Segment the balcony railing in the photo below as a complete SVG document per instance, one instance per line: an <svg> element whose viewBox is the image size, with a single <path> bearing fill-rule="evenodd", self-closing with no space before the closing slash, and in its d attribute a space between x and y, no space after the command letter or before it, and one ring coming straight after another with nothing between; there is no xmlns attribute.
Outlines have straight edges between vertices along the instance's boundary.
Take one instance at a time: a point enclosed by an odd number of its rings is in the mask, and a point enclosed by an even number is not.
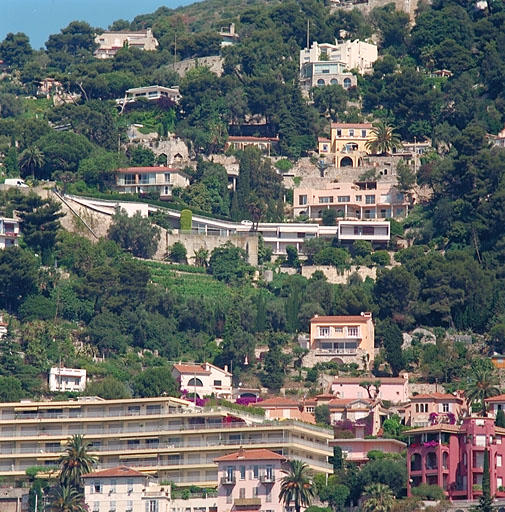
<svg viewBox="0 0 505 512"><path fill-rule="evenodd" d="M260 482L264 484L271 484L275 483L275 477L273 474L269 475L264 474L266 475L260 475Z"/></svg>
<svg viewBox="0 0 505 512"><path fill-rule="evenodd" d="M236 477L232 476L224 476L226 477L222 477L220 481L222 485L235 485L236 483Z"/></svg>
<svg viewBox="0 0 505 512"><path fill-rule="evenodd" d="M357 353L357 349L343 349L339 348L333 349L327 349L317 348L316 351L316 355L356 355Z"/></svg>

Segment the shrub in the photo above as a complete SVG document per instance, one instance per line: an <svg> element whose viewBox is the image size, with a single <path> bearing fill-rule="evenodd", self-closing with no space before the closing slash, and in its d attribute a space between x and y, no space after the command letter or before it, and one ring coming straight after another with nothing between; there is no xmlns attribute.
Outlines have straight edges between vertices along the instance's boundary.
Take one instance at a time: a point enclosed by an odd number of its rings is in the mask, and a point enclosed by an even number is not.
<svg viewBox="0 0 505 512"><path fill-rule="evenodd" d="M431 485L423 483L416 487L412 488L412 495L428 500L432 501L436 501L445 500L445 495L443 489L436 485Z"/></svg>
<svg viewBox="0 0 505 512"><path fill-rule="evenodd" d="M191 231L192 227L192 214L191 210L185 209L181 211L180 220L180 230L183 231Z"/></svg>
<svg viewBox="0 0 505 512"><path fill-rule="evenodd" d="M279 160L273 165L282 172L286 172L292 169L293 165L288 159L284 158Z"/></svg>
<svg viewBox="0 0 505 512"><path fill-rule="evenodd" d="M169 260L178 263L185 263L187 258L187 251L184 245L180 242L176 242L171 246L169 248Z"/></svg>
<svg viewBox="0 0 505 512"><path fill-rule="evenodd" d="M381 251L375 251L371 256L372 261L378 265L381 266L385 266L390 264L390 256L388 252L383 250L379 250Z"/></svg>

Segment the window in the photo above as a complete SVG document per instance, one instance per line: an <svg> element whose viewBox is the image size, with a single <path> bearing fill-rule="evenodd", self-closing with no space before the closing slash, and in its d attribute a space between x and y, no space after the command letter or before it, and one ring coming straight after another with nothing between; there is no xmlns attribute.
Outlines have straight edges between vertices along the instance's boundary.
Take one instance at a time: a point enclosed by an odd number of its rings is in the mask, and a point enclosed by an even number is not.
<svg viewBox="0 0 505 512"><path fill-rule="evenodd" d="M126 506L126 511L124 512L133 512L133 501L129 500L128 499Z"/></svg>
<svg viewBox="0 0 505 512"><path fill-rule="evenodd" d="M140 415L140 406L129 406L128 409L128 415Z"/></svg>
<svg viewBox="0 0 505 512"><path fill-rule="evenodd" d="M342 131L341 129L337 129L337 137L341 137L342 135Z"/></svg>
<svg viewBox="0 0 505 512"><path fill-rule="evenodd" d="M147 512L158 512L159 510L158 505L158 501L156 500L149 500L148 505L146 508L147 510Z"/></svg>
<svg viewBox="0 0 505 512"><path fill-rule="evenodd" d="M268 503L271 503L272 501L272 493L271 489L268 489L267 492L266 496L266 500L264 500Z"/></svg>
<svg viewBox="0 0 505 512"><path fill-rule="evenodd" d="M102 493L102 487L101 482L97 481L95 481L93 485L92 492L95 493Z"/></svg>
<svg viewBox="0 0 505 512"><path fill-rule="evenodd" d="M147 405L146 410L147 415L157 415L161 414L161 405Z"/></svg>
<svg viewBox="0 0 505 512"><path fill-rule="evenodd" d="M362 200L362 195L356 195L355 198L356 202L361 202Z"/></svg>
<svg viewBox="0 0 505 512"><path fill-rule="evenodd" d="M110 487L110 493L116 493L116 489L117 481L115 480L111 480Z"/></svg>
<svg viewBox="0 0 505 512"><path fill-rule="evenodd" d="M362 138L366 138L367 134L367 130L366 129L362 129L364 130L361 130L361 134Z"/></svg>
<svg viewBox="0 0 505 512"><path fill-rule="evenodd" d="M273 467L271 465L267 465L266 468L266 477L268 480L272 480L273 478Z"/></svg>
<svg viewBox="0 0 505 512"><path fill-rule="evenodd" d="M350 202L350 196L338 196L338 201L339 203Z"/></svg>
<svg viewBox="0 0 505 512"><path fill-rule="evenodd" d="M127 443L128 448L131 449L139 446L140 444L140 440L136 439L132 439L134 440L128 440Z"/></svg>
<svg viewBox="0 0 505 512"><path fill-rule="evenodd" d="M476 435L475 438L476 442L476 446L486 446L486 435Z"/></svg>
<svg viewBox="0 0 505 512"><path fill-rule="evenodd" d="M253 479L258 479L259 477L259 466L255 465L254 467L253 465L253 472L252 470Z"/></svg>
<svg viewBox="0 0 505 512"><path fill-rule="evenodd" d="M203 386L203 382L198 378L193 378L189 380L187 385L188 387L191 386L196 387L194 386L201 387Z"/></svg>
<svg viewBox="0 0 505 512"><path fill-rule="evenodd" d="M240 475L240 479L243 480L246 478L246 467L244 466L240 466L239 469Z"/></svg>
<svg viewBox="0 0 505 512"><path fill-rule="evenodd" d="M348 327L348 336L356 337L359 336L359 327Z"/></svg>
<svg viewBox="0 0 505 512"><path fill-rule="evenodd" d="M300 195L299 198L299 205L306 205L307 203L307 195Z"/></svg>
<svg viewBox="0 0 505 512"><path fill-rule="evenodd" d="M344 81L344 86L343 84L344 89L349 89L351 86L351 79L349 78L345 78Z"/></svg>
<svg viewBox="0 0 505 512"><path fill-rule="evenodd" d="M135 175L133 174L125 174L124 177L124 184L127 185L131 185L135 184Z"/></svg>
<svg viewBox="0 0 505 512"><path fill-rule="evenodd" d="M329 337L330 335L330 328L328 327L319 327L319 336L324 337Z"/></svg>
<svg viewBox="0 0 505 512"><path fill-rule="evenodd" d="M396 195L396 199L399 201L403 201L404 199L404 195L403 193L399 193Z"/></svg>
<svg viewBox="0 0 505 512"><path fill-rule="evenodd" d="M349 129L349 137L354 137L354 129Z"/></svg>
<svg viewBox="0 0 505 512"><path fill-rule="evenodd" d="M99 512L100 508L100 502L94 502L93 505L92 512Z"/></svg>
<svg viewBox="0 0 505 512"><path fill-rule="evenodd" d="M365 203L368 204L375 204L375 195L366 195L365 198Z"/></svg>
<svg viewBox="0 0 505 512"><path fill-rule="evenodd" d="M240 488L239 491L239 497L240 499L244 499L245 497L245 488Z"/></svg>
<svg viewBox="0 0 505 512"><path fill-rule="evenodd" d="M228 482L232 482L234 477L234 470L233 466L228 466L226 469L226 479Z"/></svg>
<svg viewBox="0 0 505 512"><path fill-rule="evenodd" d="M116 502L114 501L110 501L109 508L109 512L116 512Z"/></svg>
<svg viewBox="0 0 505 512"><path fill-rule="evenodd" d="M334 327L335 334L336 333L343 333L343 327Z"/></svg>
<svg viewBox="0 0 505 512"><path fill-rule="evenodd" d="M498 467L502 467L502 455L497 455L496 458L496 466Z"/></svg>
<svg viewBox="0 0 505 512"><path fill-rule="evenodd" d="M326 85L325 84L325 81L323 79L319 79L317 82L317 85L322 86Z"/></svg>
<svg viewBox="0 0 505 512"><path fill-rule="evenodd" d="M127 492L129 493L133 492L133 480L129 479L127 482Z"/></svg>
<svg viewBox="0 0 505 512"><path fill-rule="evenodd" d="M319 197L319 203L333 203L333 196L322 196L324 197Z"/></svg>
<svg viewBox="0 0 505 512"><path fill-rule="evenodd" d="M252 496L254 498L258 497L259 493L259 489L258 487L254 487L253 489Z"/></svg>
<svg viewBox="0 0 505 512"><path fill-rule="evenodd" d="M212 385L217 386L222 386L222 381L220 380L214 380L214 384Z"/></svg>
<svg viewBox="0 0 505 512"><path fill-rule="evenodd" d="M171 183L171 174L169 173L165 173L164 176L164 182L167 183Z"/></svg>
<svg viewBox="0 0 505 512"><path fill-rule="evenodd" d="M444 413L448 413L450 410L450 405L448 403L444 403L443 405L442 403L442 410Z"/></svg>

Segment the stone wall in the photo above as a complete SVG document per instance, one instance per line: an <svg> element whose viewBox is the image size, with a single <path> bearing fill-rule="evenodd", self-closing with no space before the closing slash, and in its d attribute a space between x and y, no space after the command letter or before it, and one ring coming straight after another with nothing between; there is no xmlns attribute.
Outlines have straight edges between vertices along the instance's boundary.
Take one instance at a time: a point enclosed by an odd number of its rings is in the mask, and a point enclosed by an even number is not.
<svg viewBox="0 0 505 512"><path fill-rule="evenodd" d="M252 266L257 266L258 262L258 237L253 235L249 236L237 235L223 236L205 235L186 233L170 232L163 230L162 236L154 259L163 259L167 253L168 248L176 242L180 242L185 246L188 258L188 263L193 263L192 257L198 249L203 248L207 249L210 253L216 248L224 245L228 242L237 247L244 249L248 256L248 261Z"/></svg>
<svg viewBox="0 0 505 512"><path fill-rule="evenodd" d="M197 66L202 66L209 67L211 71L220 77L223 71L223 67L224 59L220 56L208 56L200 58L192 59L186 59L166 66L167 68L172 70L176 72L179 76L184 77L189 70L193 69Z"/></svg>
<svg viewBox="0 0 505 512"><path fill-rule="evenodd" d="M302 277L310 278L314 272L319 271L323 272L329 283L336 284L346 284L349 278L352 274L356 273L364 280L369 277L375 280L377 276L377 267L351 266L350 270L338 271L336 267L330 266L314 265L302 266Z"/></svg>

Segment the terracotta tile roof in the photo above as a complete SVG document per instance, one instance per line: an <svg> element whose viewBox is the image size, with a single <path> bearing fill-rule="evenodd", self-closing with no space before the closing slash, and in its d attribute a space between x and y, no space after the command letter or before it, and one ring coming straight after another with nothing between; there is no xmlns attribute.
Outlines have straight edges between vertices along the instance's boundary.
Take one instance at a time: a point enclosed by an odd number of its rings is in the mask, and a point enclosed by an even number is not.
<svg viewBox="0 0 505 512"><path fill-rule="evenodd" d="M243 136L229 136L228 139L230 141L241 142L239 141L250 142L269 142L271 141L276 142L280 141L278 137L263 137Z"/></svg>
<svg viewBox="0 0 505 512"><path fill-rule="evenodd" d="M409 400L414 401L420 399L426 400L433 399L438 400L442 399L446 400L453 399L461 401L463 400L461 398L456 396L449 393L445 393L435 392L433 393L423 393L411 396Z"/></svg>
<svg viewBox="0 0 505 512"><path fill-rule="evenodd" d="M408 430L404 432L407 435L415 435L423 433L438 432L438 431L442 432L442 431L458 433L461 429L461 425L437 424L423 427L415 428L411 430Z"/></svg>
<svg viewBox="0 0 505 512"><path fill-rule="evenodd" d="M386 384L402 384L408 381L402 377L385 377L381 378L371 377L341 377L337 378L333 381L333 384L358 384L362 382L372 381L372 382L376 381L380 381L381 385Z"/></svg>
<svg viewBox="0 0 505 512"><path fill-rule="evenodd" d="M505 402L505 394L501 394L499 395L485 399L485 402Z"/></svg>
<svg viewBox="0 0 505 512"><path fill-rule="evenodd" d="M315 396L315 399L323 399L327 398L331 399L335 398L335 395L331 393L323 393Z"/></svg>
<svg viewBox="0 0 505 512"><path fill-rule="evenodd" d="M260 449L244 450L242 449L236 452L214 459L215 462L225 461L246 460L285 460L285 457L267 449Z"/></svg>
<svg viewBox="0 0 505 512"><path fill-rule="evenodd" d="M316 316L310 319L310 323L319 322L348 323L366 323L372 317L367 317L359 315L352 316Z"/></svg>
<svg viewBox="0 0 505 512"><path fill-rule="evenodd" d="M181 373L184 374L194 374L209 375L211 372L204 367L200 365L182 364L174 364L173 367Z"/></svg>
<svg viewBox="0 0 505 512"><path fill-rule="evenodd" d="M294 407L298 408L300 404L296 401L292 400L288 398L280 397L271 397L273 398L268 398L260 402L254 403L254 407Z"/></svg>
<svg viewBox="0 0 505 512"><path fill-rule="evenodd" d="M118 477L146 477L146 475L138 471L132 469L126 466L119 466L117 467L103 470L87 474L82 476L82 478L95 478Z"/></svg>
<svg viewBox="0 0 505 512"><path fill-rule="evenodd" d="M333 128L372 128L372 124L370 123L332 123L331 126Z"/></svg>

